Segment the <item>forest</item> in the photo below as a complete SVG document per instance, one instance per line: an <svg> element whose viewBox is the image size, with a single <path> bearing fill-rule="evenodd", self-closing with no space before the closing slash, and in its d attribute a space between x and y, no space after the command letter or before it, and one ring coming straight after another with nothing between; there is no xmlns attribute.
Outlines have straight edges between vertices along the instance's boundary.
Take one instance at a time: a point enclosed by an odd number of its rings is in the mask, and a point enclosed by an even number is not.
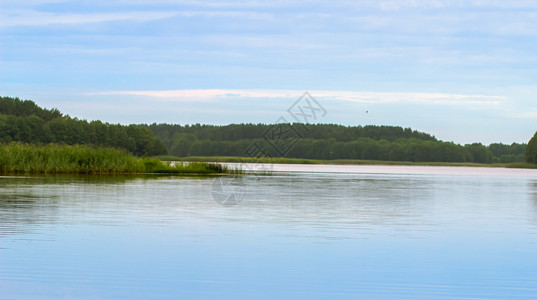
<svg viewBox="0 0 537 300"><path fill-rule="evenodd" d="M407 128L391 126L346 126L331 124L236 124L223 126L205 125L187 125L153 124L149 127L168 149L170 154L181 157L190 156L257 156L320 159L326 160L335 159L354 159L425 162L459 162L500 163L523 162L525 158L526 144L515 143L508 145L497 143L486 146L479 143L463 145L438 140L432 135Z"/></svg>
<svg viewBox="0 0 537 300"><path fill-rule="evenodd" d="M153 156L167 153L167 148L161 141L157 139L149 128L143 125L124 125L104 123L100 121L92 121L80 120L63 114L56 109L44 109L38 106L32 101L0 96L0 143L18 142L40 144L46 144L53 143L71 145L90 145L125 149L131 153L140 156L144 155Z"/></svg>
<svg viewBox="0 0 537 300"><path fill-rule="evenodd" d="M345 126L333 124L234 124L222 126L197 124L189 125L153 124L124 125L82 120L62 114L59 110L41 108L32 101L8 97L0 97L0 143L19 142L37 144L89 145L124 149L137 156L153 156L167 154L183 157L194 156L280 157L329 160L334 159L351 159L426 162L465 162L488 163L507 163L527 161L537 163L537 137L534 136L528 145L515 143L508 145L496 143L487 146L479 143L463 145L442 141L429 134L406 128L394 126Z"/></svg>

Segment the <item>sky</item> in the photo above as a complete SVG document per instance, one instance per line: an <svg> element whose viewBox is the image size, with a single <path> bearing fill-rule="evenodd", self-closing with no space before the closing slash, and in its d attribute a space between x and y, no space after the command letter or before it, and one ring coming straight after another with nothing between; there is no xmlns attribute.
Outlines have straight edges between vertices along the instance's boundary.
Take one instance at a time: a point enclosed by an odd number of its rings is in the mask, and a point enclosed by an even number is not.
<svg viewBox="0 0 537 300"><path fill-rule="evenodd" d="M214 124L245 123L274 123L282 117L289 119L288 109L307 91L327 113L309 122L351 125L395 125L427 132L442 140L460 143L527 142L537 129L537 2L525 0L496 1L478 0L335 0L327 1L277 0L272 1L124 0L65 1L61 0L0 0L0 95L32 100L43 107L56 108L72 117L125 124L137 123Z"/></svg>

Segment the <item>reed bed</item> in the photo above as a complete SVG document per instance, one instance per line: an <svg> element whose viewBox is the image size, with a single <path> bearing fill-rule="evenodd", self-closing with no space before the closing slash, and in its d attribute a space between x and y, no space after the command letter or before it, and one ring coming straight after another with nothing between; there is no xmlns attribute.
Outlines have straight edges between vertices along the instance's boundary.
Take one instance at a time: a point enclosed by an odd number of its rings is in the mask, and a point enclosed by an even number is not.
<svg viewBox="0 0 537 300"><path fill-rule="evenodd" d="M82 145L60 145L56 144L40 145L35 145L19 143L11 143L7 144L0 144L0 173L7 174L12 173L41 174L126 174L149 173L165 173L174 174L191 173L203 174L228 173L228 168L220 164L199 162L185 164L171 165L156 159L136 157L120 149L97 147Z"/></svg>

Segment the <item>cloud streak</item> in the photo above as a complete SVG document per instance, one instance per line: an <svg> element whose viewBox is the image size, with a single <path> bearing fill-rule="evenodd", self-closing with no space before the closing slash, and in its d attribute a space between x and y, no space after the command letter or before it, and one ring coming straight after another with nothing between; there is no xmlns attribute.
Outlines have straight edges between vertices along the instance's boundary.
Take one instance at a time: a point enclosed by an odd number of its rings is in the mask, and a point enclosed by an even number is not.
<svg viewBox="0 0 537 300"><path fill-rule="evenodd" d="M178 14L175 12L131 12L109 13L105 13L83 14L79 13L75 14L69 14L49 13L25 10L23 11L18 11L0 15L0 27L25 26L36 26L59 25L72 25L104 22L117 21L133 21L142 22L169 18Z"/></svg>
<svg viewBox="0 0 537 300"><path fill-rule="evenodd" d="M474 95L458 94L436 93L402 92L375 92L341 91L311 90L310 94L317 98L321 98L326 101L341 101L365 103L411 103L416 104L469 106L473 107L478 106L484 107L489 106L499 106L505 98L500 96ZM213 102L225 100L254 99L290 99L297 98L304 92L296 90L256 90L234 89L191 89L187 90L164 90L142 91L133 90L129 91L109 91L89 93L85 95L92 96L111 96L115 95L128 96L139 96L160 99L167 101L200 101L200 100Z"/></svg>

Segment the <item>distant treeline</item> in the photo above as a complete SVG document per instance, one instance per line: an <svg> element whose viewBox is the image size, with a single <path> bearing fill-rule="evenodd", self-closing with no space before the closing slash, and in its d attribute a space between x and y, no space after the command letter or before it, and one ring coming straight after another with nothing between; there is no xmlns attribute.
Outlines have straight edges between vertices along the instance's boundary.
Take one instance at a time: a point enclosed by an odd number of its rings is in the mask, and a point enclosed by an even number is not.
<svg viewBox="0 0 537 300"><path fill-rule="evenodd" d="M498 162L507 163L524 161L526 148L526 144L493 144L486 146L478 143L463 145L440 141L431 135L406 128L390 126L345 126L330 124L315 124L311 125L293 124L268 125L264 124L237 124L224 126L202 125L187 125L151 124L150 128L167 147L171 155L180 156L261 156L318 159L356 159L427 162L472 162L485 163Z"/></svg>
<svg viewBox="0 0 537 300"><path fill-rule="evenodd" d="M402 138L414 138L424 140L436 140L434 136L407 128L388 126L347 126L332 124L279 124L280 126L272 124L233 124L224 126L195 124L190 125L153 124L148 127L166 144L170 144L176 135L185 134L192 134L197 140L228 141L235 141L261 138L268 133L273 132L278 132L280 129L289 131L288 137L295 137L317 139L334 139L339 142L349 142L364 137L392 141Z"/></svg>
<svg viewBox="0 0 537 300"><path fill-rule="evenodd" d="M0 143L18 142L43 144L54 143L73 145L77 144L119 148L124 149L136 155L153 155L166 154L167 150L164 144L158 140L147 126L139 125L130 125L126 126L95 121L90 122L67 116L55 109L50 110L41 108L31 101L7 97L0 97Z"/></svg>

